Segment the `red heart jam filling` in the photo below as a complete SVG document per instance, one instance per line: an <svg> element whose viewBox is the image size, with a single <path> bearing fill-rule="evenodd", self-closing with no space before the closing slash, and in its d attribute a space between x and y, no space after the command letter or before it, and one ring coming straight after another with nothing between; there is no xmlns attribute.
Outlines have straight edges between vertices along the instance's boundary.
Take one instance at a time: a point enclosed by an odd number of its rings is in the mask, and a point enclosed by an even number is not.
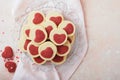
<svg viewBox="0 0 120 80"><path fill-rule="evenodd" d="M27 48L28 44L32 41L27 39L26 40L24 44L24 49L27 50Z"/></svg>
<svg viewBox="0 0 120 80"><path fill-rule="evenodd" d="M35 58L34 59L36 63L42 63L44 60L39 56Z"/></svg>
<svg viewBox="0 0 120 80"><path fill-rule="evenodd" d="M69 25L68 23L64 29L67 33L68 34L72 34L74 30L74 29L73 25L69 23Z"/></svg>
<svg viewBox="0 0 120 80"><path fill-rule="evenodd" d="M35 45L30 45L29 48L30 54L35 55L39 54L38 53L38 47L34 46Z"/></svg>
<svg viewBox="0 0 120 80"><path fill-rule="evenodd" d="M6 69L7 68L9 72L15 72L17 66L15 62L9 62L11 61L5 63L5 65Z"/></svg>
<svg viewBox="0 0 120 80"><path fill-rule="evenodd" d="M48 35L49 38L49 35L52 29L53 29L52 26L48 26L45 28Z"/></svg>
<svg viewBox="0 0 120 80"><path fill-rule="evenodd" d="M63 46L57 46L57 50L59 54L65 54L68 50L68 46L67 46L61 45Z"/></svg>
<svg viewBox="0 0 120 80"><path fill-rule="evenodd" d="M36 30L35 34L35 38L34 41L39 43L40 42L44 40L45 39L45 35L43 31L41 30Z"/></svg>
<svg viewBox="0 0 120 80"><path fill-rule="evenodd" d="M26 29L28 30L25 30L25 35L26 33L27 37L29 37L30 29Z"/></svg>
<svg viewBox="0 0 120 80"><path fill-rule="evenodd" d="M2 57L5 58L12 58L13 56L13 51L11 47L10 46L6 46L3 53L2 52Z"/></svg>
<svg viewBox="0 0 120 80"><path fill-rule="evenodd" d="M59 15L58 17L51 17L50 20L54 22L57 26L61 23L62 19Z"/></svg>
<svg viewBox="0 0 120 80"><path fill-rule="evenodd" d="M58 63L63 61L65 59L63 58L65 57L56 55L53 60L54 62L58 62Z"/></svg>
<svg viewBox="0 0 120 80"><path fill-rule="evenodd" d="M41 52L41 55L45 58L51 58L53 56L53 52L52 48L48 47L46 49Z"/></svg>
<svg viewBox="0 0 120 80"><path fill-rule="evenodd" d="M33 23L36 24L40 24L43 20L44 19L42 15L40 13L36 13L34 16Z"/></svg>
<svg viewBox="0 0 120 80"><path fill-rule="evenodd" d="M54 34L53 38L56 43L60 44L64 42L66 38L66 35L64 34Z"/></svg>

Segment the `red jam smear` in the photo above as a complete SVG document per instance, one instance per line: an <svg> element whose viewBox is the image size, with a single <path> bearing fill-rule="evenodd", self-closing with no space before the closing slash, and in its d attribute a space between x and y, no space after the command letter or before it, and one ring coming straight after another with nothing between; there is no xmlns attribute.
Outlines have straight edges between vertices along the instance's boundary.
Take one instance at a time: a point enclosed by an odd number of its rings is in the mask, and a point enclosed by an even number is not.
<svg viewBox="0 0 120 80"><path fill-rule="evenodd" d="M34 41L38 43L44 40L45 39L45 35L43 31L41 30L36 30L35 33L35 37Z"/></svg>
<svg viewBox="0 0 120 80"><path fill-rule="evenodd" d="M58 17L51 17L50 20L54 22L57 26L62 22L62 20L61 16L56 16Z"/></svg>
<svg viewBox="0 0 120 80"><path fill-rule="evenodd" d="M68 34L72 34L74 30L74 29L73 25L69 23L69 25L68 23L64 29L67 33Z"/></svg>
<svg viewBox="0 0 120 80"><path fill-rule="evenodd" d="M36 63L42 63L44 60L39 56L37 57L35 57L34 60Z"/></svg>
<svg viewBox="0 0 120 80"><path fill-rule="evenodd" d="M27 37L29 37L30 29L26 29L28 30L25 30L25 35L26 33Z"/></svg>
<svg viewBox="0 0 120 80"><path fill-rule="evenodd" d="M69 49L68 46L60 45L62 46L57 46L57 50L59 54L65 54L68 50Z"/></svg>
<svg viewBox="0 0 120 80"><path fill-rule="evenodd" d="M38 47L34 46L35 45L30 45L29 48L30 54L33 55L38 55Z"/></svg>
<svg viewBox="0 0 120 80"><path fill-rule="evenodd" d="M43 17L40 13L36 13L34 16L33 23L36 24L41 24L39 23L43 22L44 18Z"/></svg>
<svg viewBox="0 0 120 80"><path fill-rule="evenodd" d="M48 26L45 28L48 35L49 38L49 35L52 29L53 29L52 26Z"/></svg>
<svg viewBox="0 0 120 80"><path fill-rule="evenodd" d="M59 44L63 43L65 41L66 37L66 35L64 34L54 34L53 38L56 43Z"/></svg>
<svg viewBox="0 0 120 80"><path fill-rule="evenodd" d="M26 39L26 40L24 44L24 49L27 50L27 47L28 45L31 41L32 40Z"/></svg>
<svg viewBox="0 0 120 80"><path fill-rule="evenodd" d="M51 58L53 56L53 52L52 48L48 47L44 50L42 51L41 52L41 56L43 56L45 58Z"/></svg>
<svg viewBox="0 0 120 80"><path fill-rule="evenodd" d="M54 62L58 62L58 63L63 61L64 60L64 56L60 56L56 55L53 60Z"/></svg>

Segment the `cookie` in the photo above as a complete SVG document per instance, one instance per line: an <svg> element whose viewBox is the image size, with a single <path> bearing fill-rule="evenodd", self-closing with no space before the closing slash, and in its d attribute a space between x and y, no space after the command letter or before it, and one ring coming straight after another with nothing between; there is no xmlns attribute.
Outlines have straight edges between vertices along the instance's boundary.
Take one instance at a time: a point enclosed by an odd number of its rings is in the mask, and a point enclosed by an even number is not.
<svg viewBox="0 0 120 80"><path fill-rule="evenodd" d="M51 61L53 63L57 65L63 64L66 60L67 56L60 56L56 55Z"/></svg>
<svg viewBox="0 0 120 80"><path fill-rule="evenodd" d="M46 61L39 56L35 57L33 57L32 60L37 64L44 64Z"/></svg>
<svg viewBox="0 0 120 80"><path fill-rule="evenodd" d="M27 23L30 24L31 26L29 27L35 27L31 25L34 25L38 25L42 24L45 20L45 16L42 12L38 11L33 11L29 13L27 19Z"/></svg>
<svg viewBox="0 0 120 80"><path fill-rule="evenodd" d="M65 30L68 36L73 36L75 33L75 25L70 21L65 20L63 21L62 21L58 27L59 28L61 28Z"/></svg>
<svg viewBox="0 0 120 80"><path fill-rule="evenodd" d="M30 29L29 25L23 25L21 31L21 36L25 36L25 38L29 39Z"/></svg>
<svg viewBox="0 0 120 80"><path fill-rule="evenodd" d="M49 12L46 16L46 20L48 20L52 21L58 26L64 19L61 13L52 11L53 12Z"/></svg>
<svg viewBox="0 0 120 80"><path fill-rule="evenodd" d="M67 40L67 33L62 29L53 29L50 34L50 40L56 45L63 45Z"/></svg>
<svg viewBox="0 0 120 80"><path fill-rule="evenodd" d="M35 27L31 29L30 34L30 39L36 43L36 44L40 44L46 41L47 37L47 33L43 27L41 26L37 27Z"/></svg>
<svg viewBox="0 0 120 80"><path fill-rule="evenodd" d="M21 36L19 43L19 47L23 52L27 52L27 48L28 44L32 41L30 40L25 38L25 36Z"/></svg>
<svg viewBox="0 0 120 80"><path fill-rule="evenodd" d="M53 22L51 21L47 21L42 24L42 25L45 29L48 35L48 39L50 34L50 33L52 30L57 28L56 24Z"/></svg>
<svg viewBox="0 0 120 80"><path fill-rule="evenodd" d="M27 47L27 51L31 57L35 57L39 56L38 47L40 46L37 44L32 43L34 42L30 42Z"/></svg>
<svg viewBox="0 0 120 80"><path fill-rule="evenodd" d="M44 43L39 46L39 53L41 58L45 60L49 60L53 59L57 52L57 48L56 47L52 42L48 41Z"/></svg>
<svg viewBox="0 0 120 80"><path fill-rule="evenodd" d="M68 37L67 41L68 40L69 41L71 45L73 45L75 40L75 35Z"/></svg>
<svg viewBox="0 0 120 80"><path fill-rule="evenodd" d="M58 46L57 47L57 55L60 56L64 56L68 55L71 49L71 45L69 41L68 40L65 44Z"/></svg>

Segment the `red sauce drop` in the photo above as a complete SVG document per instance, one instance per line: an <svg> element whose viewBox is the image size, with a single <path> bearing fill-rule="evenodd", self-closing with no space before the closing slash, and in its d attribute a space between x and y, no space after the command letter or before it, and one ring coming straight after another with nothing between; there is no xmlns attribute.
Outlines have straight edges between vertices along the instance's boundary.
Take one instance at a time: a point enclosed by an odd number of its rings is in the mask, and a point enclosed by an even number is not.
<svg viewBox="0 0 120 80"><path fill-rule="evenodd" d="M57 46L57 50L59 54L65 54L68 50L68 46L67 46L61 45L63 46Z"/></svg>
<svg viewBox="0 0 120 80"><path fill-rule="evenodd" d="M42 63L44 60L39 56L35 58L34 59L36 63Z"/></svg>
<svg viewBox="0 0 120 80"><path fill-rule="evenodd" d="M59 16L55 17L51 17L50 20L54 22L57 26L62 22L62 18Z"/></svg>
<svg viewBox="0 0 120 80"><path fill-rule="evenodd" d="M45 35L43 31L39 30L36 30L35 35L36 35L34 41L38 43L44 40L45 39Z"/></svg>
<svg viewBox="0 0 120 80"><path fill-rule="evenodd" d="M66 38L65 34L56 34L53 36L53 40L54 39L56 43L60 44L64 42Z"/></svg>
<svg viewBox="0 0 120 80"><path fill-rule="evenodd" d="M68 23L64 29L67 33L68 34L72 34L74 30L74 29L73 25L69 23L69 25Z"/></svg>
<svg viewBox="0 0 120 80"><path fill-rule="evenodd" d="M45 28L48 35L49 38L49 35L52 29L53 29L52 26L48 26Z"/></svg>
<svg viewBox="0 0 120 80"><path fill-rule="evenodd" d="M39 54L38 53L38 47L34 46L35 45L30 45L29 48L30 54L35 55Z"/></svg>
<svg viewBox="0 0 120 80"><path fill-rule="evenodd" d="M41 55L45 58L51 58L53 56L53 52L52 48L48 47L46 49L41 52Z"/></svg>
<svg viewBox="0 0 120 80"><path fill-rule="evenodd" d="M27 50L27 48L28 44L32 41L27 39L26 40L24 44L24 49Z"/></svg>
<svg viewBox="0 0 120 80"><path fill-rule="evenodd" d="M5 58L12 58L13 56L13 51L11 47L10 46L6 46L3 53L2 52L2 57Z"/></svg>
<svg viewBox="0 0 120 80"><path fill-rule="evenodd" d="M62 62L64 60L64 56L60 56L56 55L53 60L55 62Z"/></svg>
<svg viewBox="0 0 120 80"><path fill-rule="evenodd" d="M25 30L25 32L27 36L28 37L29 37L30 29L26 29L28 30Z"/></svg>
<svg viewBox="0 0 120 80"><path fill-rule="evenodd" d="M40 24L43 20L44 19L42 15L40 13L36 13L34 16L33 23L36 24Z"/></svg>

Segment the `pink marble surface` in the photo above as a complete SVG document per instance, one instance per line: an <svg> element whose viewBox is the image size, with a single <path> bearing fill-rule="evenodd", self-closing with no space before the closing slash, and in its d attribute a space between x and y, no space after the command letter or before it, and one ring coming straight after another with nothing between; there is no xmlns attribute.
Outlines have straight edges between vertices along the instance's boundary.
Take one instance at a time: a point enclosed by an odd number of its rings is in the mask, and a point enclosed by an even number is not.
<svg viewBox="0 0 120 80"><path fill-rule="evenodd" d="M71 80L120 80L120 0L82 0L83 8L84 6L85 15L85 19L87 30L88 37L89 41L89 47L88 52L82 64L81 65L72 77Z"/></svg>

